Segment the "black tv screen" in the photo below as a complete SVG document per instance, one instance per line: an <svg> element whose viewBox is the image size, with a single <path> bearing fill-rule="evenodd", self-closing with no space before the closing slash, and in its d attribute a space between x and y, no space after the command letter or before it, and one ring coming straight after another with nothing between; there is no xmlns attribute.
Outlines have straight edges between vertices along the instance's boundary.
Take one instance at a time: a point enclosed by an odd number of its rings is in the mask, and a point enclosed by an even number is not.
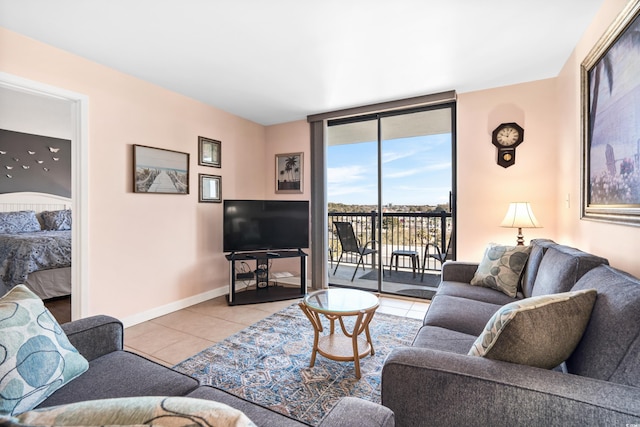
<svg viewBox="0 0 640 427"><path fill-rule="evenodd" d="M224 200L223 231L223 252L234 252L309 248L309 201L248 200Z"/></svg>

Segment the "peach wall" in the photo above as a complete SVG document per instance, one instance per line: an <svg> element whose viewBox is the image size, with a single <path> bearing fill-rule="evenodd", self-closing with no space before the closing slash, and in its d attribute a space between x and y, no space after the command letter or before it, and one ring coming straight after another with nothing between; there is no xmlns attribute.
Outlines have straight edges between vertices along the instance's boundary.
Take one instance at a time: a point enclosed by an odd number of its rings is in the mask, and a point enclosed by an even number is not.
<svg viewBox="0 0 640 427"><path fill-rule="evenodd" d="M221 227L222 205L210 203L198 203L198 173L221 175L223 198L260 198L264 196L265 156L265 127L220 110L4 29L0 29L0 71L86 95L89 99L89 228L90 238L88 298L88 315L102 313L122 318L144 312L218 288L228 286L228 265L222 252ZM190 153L190 195L132 194L132 144L139 144ZM222 169L197 165L197 139L199 135L222 140Z"/></svg>
<svg viewBox="0 0 640 427"><path fill-rule="evenodd" d="M640 277L640 264L637 257L640 252L640 227L610 224L580 219L581 152L580 131L580 65L591 49L626 5L628 1L620 0L605 0L600 10L580 41L559 75L557 99L559 117L563 117L558 124L558 135L562 142L558 149L558 157L563 159L559 172L561 178L558 182L558 192L573 194L570 210L562 206L557 207L558 227L558 239L609 259L611 265Z"/></svg>
<svg viewBox="0 0 640 427"><path fill-rule="evenodd" d="M533 238L547 237L554 238L556 233L556 207L562 200L556 189L558 161L555 155L558 140L555 132L556 120L555 94L556 88L554 79L545 80L486 90L459 94L457 105L457 186L458 238L457 257L461 260L480 260L488 242L515 244L518 230L499 227L510 202L528 201L543 228L523 230L526 242ZM500 123L515 122L525 129L524 141L516 148L516 163L507 169L496 164L496 149L491 142L492 132Z"/></svg>

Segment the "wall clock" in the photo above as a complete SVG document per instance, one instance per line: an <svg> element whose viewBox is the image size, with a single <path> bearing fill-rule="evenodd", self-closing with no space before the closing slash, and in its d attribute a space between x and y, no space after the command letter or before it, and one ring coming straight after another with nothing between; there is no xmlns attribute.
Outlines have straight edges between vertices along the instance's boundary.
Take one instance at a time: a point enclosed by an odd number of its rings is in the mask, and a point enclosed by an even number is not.
<svg viewBox="0 0 640 427"><path fill-rule="evenodd" d="M515 164L515 155L516 147L523 142L524 136L524 129L516 123L502 123L492 132L492 144L497 147L497 164L505 168L506 168Z"/></svg>

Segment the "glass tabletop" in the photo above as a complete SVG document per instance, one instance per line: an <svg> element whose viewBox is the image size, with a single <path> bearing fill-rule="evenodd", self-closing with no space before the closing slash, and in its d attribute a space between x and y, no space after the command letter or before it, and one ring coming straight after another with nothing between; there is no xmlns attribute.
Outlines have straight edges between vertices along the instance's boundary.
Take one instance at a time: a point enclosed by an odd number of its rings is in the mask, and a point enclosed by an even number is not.
<svg viewBox="0 0 640 427"><path fill-rule="evenodd" d="M368 310L378 306L379 301L377 296L368 292L352 289L328 289L311 293L304 298L304 303L311 308L321 312L340 314L356 313L362 310Z"/></svg>

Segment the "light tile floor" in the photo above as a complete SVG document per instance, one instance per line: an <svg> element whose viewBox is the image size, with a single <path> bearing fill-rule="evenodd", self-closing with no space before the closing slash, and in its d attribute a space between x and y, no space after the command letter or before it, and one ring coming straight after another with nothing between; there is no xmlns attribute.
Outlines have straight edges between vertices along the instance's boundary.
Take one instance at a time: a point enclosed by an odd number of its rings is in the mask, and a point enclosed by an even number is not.
<svg viewBox="0 0 640 427"><path fill-rule="evenodd" d="M125 349L144 356L166 366L173 366L193 355L282 309L298 302L294 300L247 305L229 306L224 296L203 302L125 329ZM383 295L380 299L380 305L377 312L419 319L423 318L429 306L429 301L391 297Z"/></svg>

